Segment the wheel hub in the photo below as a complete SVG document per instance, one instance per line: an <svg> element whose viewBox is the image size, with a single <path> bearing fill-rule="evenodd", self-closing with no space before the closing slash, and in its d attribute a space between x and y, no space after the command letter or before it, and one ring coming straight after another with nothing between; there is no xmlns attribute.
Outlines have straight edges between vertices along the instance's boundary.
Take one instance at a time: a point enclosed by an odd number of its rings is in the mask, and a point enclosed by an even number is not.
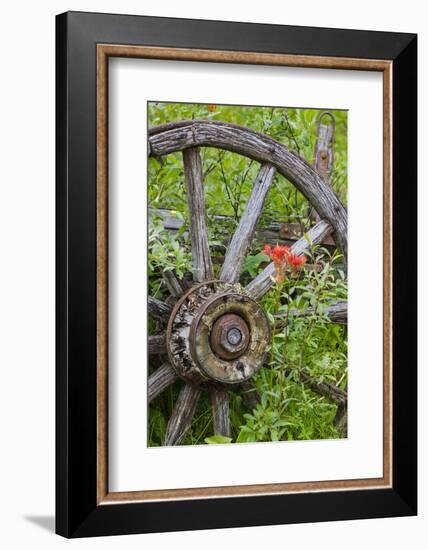
<svg viewBox="0 0 428 550"><path fill-rule="evenodd" d="M210 281L194 287L177 302L169 320L167 332L167 347L170 361L179 376L193 382L214 381L226 384L236 384L249 379L262 365L265 359L267 346L270 340L270 325L265 313L259 305L247 295L239 284L230 284L218 281Z"/></svg>
<svg viewBox="0 0 428 550"><path fill-rule="evenodd" d="M241 356L247 348L250 340L250 335L248 326L244 319L238 315L233 313L226 314L218 318L214 323L211 331L210 340L210 345L213 352L219 357L226 360L230 360Z"/></svg>

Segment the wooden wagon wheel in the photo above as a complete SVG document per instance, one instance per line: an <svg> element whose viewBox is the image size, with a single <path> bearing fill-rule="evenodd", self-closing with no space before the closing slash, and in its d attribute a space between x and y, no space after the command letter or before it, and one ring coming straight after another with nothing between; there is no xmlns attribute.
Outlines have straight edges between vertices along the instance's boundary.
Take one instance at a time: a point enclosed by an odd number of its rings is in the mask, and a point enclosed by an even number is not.
<svg viewBox="0 0 428 550"><path fill-rule="evenodd" d="M209 392L212 406L214 431L216 435L230 436L228 388L237 387L251 388L250 379L263 365L270 340L270 326L267 316L257 301L269 290L273 283L274 265L270 264L244 288L239 283L240 273L276 171L288 179L308 200L322 218L308 233L293 245L291 250L296 254L302 254L310 245L320 243L329 233L333 235L346 260L347 248L347 211L332 189L304 159L269 137L241 126L218 122L193 120L161 125L149 129L148 155L159 157L182 150L190 225L194 286L185 291L179 280L169 273L166 281L170 292L176 300L174 307L149 296L149 313L167 326L164 335L149 336L149 354L166 354L169 359L148 378L148 399L149 403L177 379L182 379L184 383L168 423L164 445L176 445L181 441L191 424L201 392L205 390ZM261 166L243 215L228 247L219 280L214 280L206 225L202 165L199 148L204 146L219 148L240 154L259 162ZM247 393L247 399L253 394Z"/></svg>

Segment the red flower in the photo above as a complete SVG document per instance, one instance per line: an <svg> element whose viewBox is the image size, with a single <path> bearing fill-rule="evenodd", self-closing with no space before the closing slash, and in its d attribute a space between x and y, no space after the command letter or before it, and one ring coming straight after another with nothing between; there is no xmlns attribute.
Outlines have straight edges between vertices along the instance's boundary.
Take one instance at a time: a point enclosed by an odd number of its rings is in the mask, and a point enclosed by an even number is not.
<svg viewBox="0 0 428 550"><path fill-rule="evenodd" d="M291 267L294 271L301 269L305 265L306 261L306 257L303 255L299 256L291 252L290 253L288 258L288 262Z"/></svg>
<svg viewBox="0 0 428 550"><path fill-rule="evenodd" d="M264 246L263 253L263 254L271 258L272 250L271 246L267 244Z"/></svg>
<svg viewBox="0 0 428 550"><path fill-rule="evenodd" d="M279 283L285 279L285 275L287 263L288 258L290 253L290 249L286 246L281 246L277 244L272 250L271 245L265 245L263 253L271 259L272 259L275 267L275 281Z"/></svg>
<svg viewBox="0 0 428 550"><path fill-rule="evenodd" d="M272 253L272 259L277 263L286 264L288 258L290 253L290 249L288 248L289 247L276 245L273 250Z"/></svg>
<svg viewBox="0 0 428 550"><path fill-rule="evenodd" d="M269 245L265 245L263 253L270 258L275 262L286 262L287 258L290 253L290 249L286 246L281 246L277 244L273 248Z"/></svg>
<svg viewBox="0 0 428 550"><path fill-rule="evenodd" d="M273 261L275 269L275 281L279 283L284 281L287 267L287 263L294 272L302 268L306 262L306 257L303 255L300 256L292 252L289 247L276 244L273 248L269 245L265 245L263 253Z"/></svg>

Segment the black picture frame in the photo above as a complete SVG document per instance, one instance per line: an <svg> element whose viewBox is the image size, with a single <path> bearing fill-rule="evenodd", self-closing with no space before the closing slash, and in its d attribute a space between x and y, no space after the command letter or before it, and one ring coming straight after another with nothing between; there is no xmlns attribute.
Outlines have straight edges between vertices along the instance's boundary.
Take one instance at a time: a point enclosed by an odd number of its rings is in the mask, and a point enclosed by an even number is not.
<svg viewBox="0 0 428 550"><path fill-rule="evenodd" d="M417 511L417 360L416 331L417 317L416 272L414 262L401 261L403 249L407 258L416 258L417 100L417 35L409 34L134 16L69 12L56 17L56 387L56 533L66 537L78 537L280 524L415 515ZM335 57L391 61L393 83L392 136L393 220L392 229L393 301L392 322L393 479L391 488L332 491L202 499L97 504L97 465L96 278L96 207L97 137L96 100L96 45L101 44L138 45Z"/></svg>

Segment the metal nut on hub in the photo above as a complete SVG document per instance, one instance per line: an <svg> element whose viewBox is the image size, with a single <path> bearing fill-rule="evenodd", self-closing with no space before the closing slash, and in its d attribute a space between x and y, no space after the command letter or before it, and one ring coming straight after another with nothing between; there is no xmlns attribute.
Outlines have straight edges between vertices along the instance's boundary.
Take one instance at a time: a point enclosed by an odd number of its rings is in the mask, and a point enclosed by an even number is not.
<svg viewBox="0 0 428 550"><path fill-rule="evenodd" d="M230 360L238 357L244 353L248 346L250 340L250 336L248 326L244 319L238 315L232 313L223 315L216 320L212 329L210 339L211 347L215 354L221 358L226 360Z"/></svg>

